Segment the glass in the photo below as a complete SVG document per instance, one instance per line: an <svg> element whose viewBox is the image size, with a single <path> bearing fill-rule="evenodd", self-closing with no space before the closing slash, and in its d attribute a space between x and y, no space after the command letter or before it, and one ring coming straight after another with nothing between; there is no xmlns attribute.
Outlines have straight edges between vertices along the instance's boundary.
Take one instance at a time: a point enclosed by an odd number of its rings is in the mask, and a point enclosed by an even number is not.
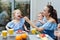
<svg viewBox="0 0 60 40"><path fill-rule="evenodd" d="M34 27L31 31L32 34L36 34L36 29Z"/></svg>
<svg viewBox="0 0 60 40"><path fill-rule="evenodd" d="M2 37L5 38L7 37L7 31L5 30L3 31L2 32Z"/></svg>
<svg viewBox="0 0 60 40"><path fill-rule="evenodd" d="M13 35L14 34L14 30L12 29L8 29L8 32L9 36Z"/></svg>

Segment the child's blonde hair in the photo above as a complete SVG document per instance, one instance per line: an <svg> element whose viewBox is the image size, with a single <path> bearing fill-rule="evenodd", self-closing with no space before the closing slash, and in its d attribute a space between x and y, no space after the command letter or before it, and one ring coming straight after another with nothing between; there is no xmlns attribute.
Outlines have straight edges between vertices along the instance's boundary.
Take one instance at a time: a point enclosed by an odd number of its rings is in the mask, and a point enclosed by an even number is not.
<svg viewBox="0 0 60 40"><path fill-rule="evenodd" d="M21 12L21 16L22 14L21 10L17 9L13 11L12 14L12 19L15 19L15 17L14 17L17 10Z"/></svg>

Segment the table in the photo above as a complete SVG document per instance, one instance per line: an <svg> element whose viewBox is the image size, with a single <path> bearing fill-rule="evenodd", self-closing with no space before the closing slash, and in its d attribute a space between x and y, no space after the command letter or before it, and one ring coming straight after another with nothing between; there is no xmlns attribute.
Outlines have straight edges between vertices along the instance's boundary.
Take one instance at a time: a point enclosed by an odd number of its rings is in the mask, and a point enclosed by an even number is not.
<svg viewBox="0 0 60 40"><path fill-rule="evenodd" d="M36 36L37 35L28 34L28 36L27 40L42 40ZM18 35L16 34L13 36L8 36L7 38L3 38L0 34L0 40L15 40L15 35ZM49 35L48 38L49 40L53 40Z"/></svg>

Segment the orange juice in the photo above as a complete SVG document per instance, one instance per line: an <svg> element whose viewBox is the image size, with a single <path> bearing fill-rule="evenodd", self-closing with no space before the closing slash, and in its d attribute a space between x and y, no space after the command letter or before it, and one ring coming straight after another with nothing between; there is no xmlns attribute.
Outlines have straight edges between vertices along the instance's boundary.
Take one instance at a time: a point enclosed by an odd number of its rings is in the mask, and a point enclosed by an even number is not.
<svg viewBox="0 0 60 40"><path fill-rule="evenodd" d="M36 29L34 27L31 31L32 34L35 34L36 33Z"/></svg>
<svg viewBox="0 0 60 40"><path fill-rule="evenodd" d="M2 35L5 39L7 36L7 31L5 30L3 32L2 30Z"/></svg>
<svg viewBox="0 0 60 40"><path fill-rule="evenodd" d="M8 31L9 35L13 35L14 34L14 30L13 29L9 29Z"/></svg>

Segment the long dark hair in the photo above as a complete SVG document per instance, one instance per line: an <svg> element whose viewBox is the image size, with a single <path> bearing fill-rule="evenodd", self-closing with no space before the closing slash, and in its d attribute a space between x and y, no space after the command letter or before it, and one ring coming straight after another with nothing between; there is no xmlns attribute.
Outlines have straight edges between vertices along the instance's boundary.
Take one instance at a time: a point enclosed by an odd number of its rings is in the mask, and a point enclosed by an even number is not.
<svg viewBox="0 0 60 40"><path fill-rule="evenodd" d="M47 5L48 9L49 8L48 12L49 12L51 17L56 20L57 25L58 24L57 13L55 9L54 9L52 5Z"/></svg>

